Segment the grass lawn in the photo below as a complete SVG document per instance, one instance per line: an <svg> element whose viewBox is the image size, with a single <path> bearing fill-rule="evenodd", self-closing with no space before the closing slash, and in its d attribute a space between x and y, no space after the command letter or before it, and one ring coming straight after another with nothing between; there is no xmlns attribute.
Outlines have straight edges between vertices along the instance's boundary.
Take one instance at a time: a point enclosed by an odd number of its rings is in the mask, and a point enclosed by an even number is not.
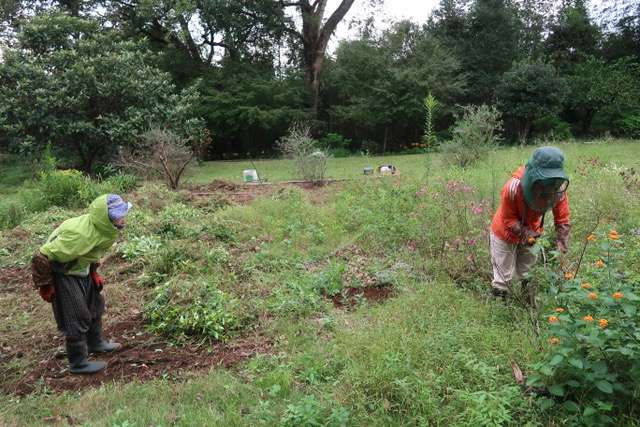
<svg viewBox="0 0 640 427"><path fill-rule="evenodd" d="M363 168L369 167L376 168L381 165L394 164L403 175L415 176L419 180L429 168L439 169L441 162L441 154L394 155L333 158L328 160L325 179L355 179L363 176ZM243 181L243 170L256 169L260 178L269 182L280 182L300 179L292 161L279 159L270 160L251 160L203 162L198 166L194 175L188 181L192 183L205 183L218 178L238 183ZM640 161L640 141L625 141L623 142L557 144L567 155L567 171L570 173L579 167L580 163L587 159L598 158L601 163L610 163L631 168L638 168ZM525 164L535 147L534 146L504 148L498 149L494 155L502 158L501 163L508 164L511 168L518 163Z"/></svg>

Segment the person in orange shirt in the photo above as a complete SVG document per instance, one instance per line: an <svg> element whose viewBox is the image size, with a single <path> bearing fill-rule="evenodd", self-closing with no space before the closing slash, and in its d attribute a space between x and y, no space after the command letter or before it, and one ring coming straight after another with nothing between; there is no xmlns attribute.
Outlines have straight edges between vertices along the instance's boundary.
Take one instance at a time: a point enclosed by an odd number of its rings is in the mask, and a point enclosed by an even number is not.
<svg viewBox="0 0 640 427"><path fill-rule="evenodd" d="M562 253L567 252L571 226L569 204L566 192L570 180L564 170L564 154L557 148L548 146L535 149L527 165L519 168L506 183L501 192L501 203L492 220L490 239L490 250L494 276L491 285L492 295L505 298L512 289L514 276L521 280L537 260L537 255L532 252L533 245L542 232L545 214L548 210L552 210L557 239L557 250Z"/></svg>

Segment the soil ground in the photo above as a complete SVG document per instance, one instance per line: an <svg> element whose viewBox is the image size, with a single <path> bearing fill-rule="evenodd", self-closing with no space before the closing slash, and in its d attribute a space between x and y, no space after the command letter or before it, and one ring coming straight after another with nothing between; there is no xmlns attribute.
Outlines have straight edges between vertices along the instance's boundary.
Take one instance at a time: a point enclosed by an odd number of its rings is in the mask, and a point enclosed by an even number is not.
<svg viewBox="0 0 640 427"><path fill-rule="evenodd" d="M0 393L24 396L36 390L58 393L65 391L76 391L99 386L103 383L138 381L178 377L206 372L215 367L231 368L258 354L267 354L272 351L273 341L258 328L241 334L233 340L209 345L188 345L176 346L147 331L144 325L140 304L142 290L135 285L135 278L122 274L107 278L105 297L107 301L107 312L104 318L104 341L119 342L123 347L116 352L90 355L89 360L100 360L108 362L107 369L92 375L73 375L68 373L64 339L55 329L52 314L35 292L31 286L29 266L20 267L0 268L0 298L4 299L10 296L18 301L21 309L32 317L46 316L41 329L34 328L38 333L27 332L9 341L0 330ZM254 198L275 191L280 191L287 185L299 185L308 195L313 204L324 201L325 187L311 184L236 184L225 181L215 181L209 184L187 187L193 197L205 197L213 195L229 197L231 203L242 204L250 203ZM363 297L371 302L392 295L393 288L369 286L374 280L356 267L356 273L365 287L349 288L341 295L331 298L335 306L346 309L354 305ZM23 366L29 365L28 371Z"/></svg>

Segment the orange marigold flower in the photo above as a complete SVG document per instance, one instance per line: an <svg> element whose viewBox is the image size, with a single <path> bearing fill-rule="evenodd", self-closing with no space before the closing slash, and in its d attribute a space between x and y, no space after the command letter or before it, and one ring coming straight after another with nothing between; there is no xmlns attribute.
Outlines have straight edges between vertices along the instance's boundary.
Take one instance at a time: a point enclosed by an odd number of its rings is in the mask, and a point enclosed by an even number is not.
<svg viewBox="0 0 640 427"><path fill-rule="evenodd" d="M610 236L609 234L609 238L612 239L617 240L620 238L616 235L611 234Z"/></svg>
<svg viewBox="0 0 640 427"><path fill-rule="evenodd" d="M610 231L610 233L608 234L613 235L618 235L618 232L616 231Z"/></svg>
<svg viewBox="0 0 640 427"><path fill-rule="evenodd" d="M558 318L554 316L553 316L549 317L550 324L551 323L556 323L558 322Z"/></svg>
<svg viewBox="0 0 640 427"><path fill-rule="evenodd" d="M609 323L607 319L599 319L599 326L603 327L603 328L608 326Z"/></svg>
<svg viewBox="0 0 640 427"><path fill-rule="evenodd" d="M571 273L566 273L564 277L567 279L571 279L573 278L573 274Z"/></svg>
<svg viewBox="0 0 640 427"><path fill-rule="evenodd" d="M560 313L566 311L562 308L556 308L555 311Z"/></svg>
<svg viewBox="0 0 640 427"><path fill-rule="evenodd" d="M591 322L595 319L591 316L586 316L582 319L586 322Z"/></svg>
<svg viewBox="0 0 640 427"><path fill-rule="evenodd" d="M606 264L602 261L600 260L595 263L598 266L603 266Z"/></svg>
<svg viewBox="0 0 640 427"><path fill-rule="evenodd" d="M583 283L581 286L584 288L588 288L591 287L591 284L587 283Z"/></svg>
<svg viewBox="0 0 640 427"><path fill-rule="evenodd" d="M618 292L617 292L613 294L613 297L616 298L623 298L623 297L622 293Z"/></svg>
<svg viewBox="0 0 640 427"><path fill-rule="evenodd" d="M535 243L536 239L532 237L533 238L529 238L528 241L530 243Z"/></svg>
<svg viewBox="0 0 640 427"><path fill-rule="evenodd" d="M596 236L592 234L587 237L587 241L589 241L593 240Z"/></svg>
<svg viewBox="0 0 640 427"><path fill-rule="evenodd" d="M589 293L588 297L592 299L597 299L598 297L598 295L597 294L592 292L593 293Z"/></svg>
<svg viewBox="0 0 640 427"><path fill-rule="evenodd" d="M560 340L557 338L553 338L549 341L553 344L557 344Z"/></svg>

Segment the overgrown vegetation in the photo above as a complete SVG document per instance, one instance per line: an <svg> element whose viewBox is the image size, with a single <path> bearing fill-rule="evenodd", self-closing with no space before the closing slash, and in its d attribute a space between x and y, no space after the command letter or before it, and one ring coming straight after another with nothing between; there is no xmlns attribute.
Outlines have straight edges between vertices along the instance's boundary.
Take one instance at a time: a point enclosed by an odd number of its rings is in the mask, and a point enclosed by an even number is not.
<svg viewBox="0 0 640 427"><path fill-rule="evenodd" d="M329 156L327 149L320 146L319 142L313 139L311 135L311 126L306 123L296 123L289 128L287 135L278 141L276 148L279 151L287 158L292 159L300 175L303 180L312 182L323 180L326 169L327 160Z"/></svg>
<svg viewBox="0 0 640 427"><path fill-rule="evenodd" d="M531 149L489 151L486 161L465 169L450 166L437 154L410 156L415 168L403 167L401 176L370 177L314 188L314 198L302 188L287 185L267 192L246 206L149 183L126 196L134 203L123 238L107 255L104 276L114 278L109 287L112 306L118 307L127 298L139 298L142 313L149 328L184 351L222 339L232 342L240 333L259 330L273 342L272 349L231 370L218 367L204 376L165 377L148 383L109 384L81 395L54 394L44 388L25 399L3 394L0 424L30 425L74 413L74 421L98 426L165 424L170 419L183 424L327 426L402 425L493 425L544 426L570 423L582 425L635 425L639 417L635 363L639 350L633 322L638 289L640 247L638 182L632 169L616 166L610 146L563 145L571 180L572 246L562 261L549 251L549 263L538 265L531 278L538 290L536 306L527 309L517 302L495 302L487 298L491 269L487 251L487 230L499 192L508 176L529 158ZM53 224L79 211L53 208L26 217L18 226L0 234L0 264L3 269L24 269L34 248L50 231ZM55 330L47 306L24 300L24 294L2 289L0 309L6 315L0 323L1 357L13 355L5 343L31 339L33 328ZM392 286L394 297L378 302L361 299L339 308L329 297L346 299L348 288L364 289ZM544 400L524 392L512 375L511 359L522 368L531 384L548 390L554 396ZM3 358L28 370L45 355ZM553 240L553 230L547 230L540 244ZM626 143L623 150L630 153L635 143Z"/></svg>

